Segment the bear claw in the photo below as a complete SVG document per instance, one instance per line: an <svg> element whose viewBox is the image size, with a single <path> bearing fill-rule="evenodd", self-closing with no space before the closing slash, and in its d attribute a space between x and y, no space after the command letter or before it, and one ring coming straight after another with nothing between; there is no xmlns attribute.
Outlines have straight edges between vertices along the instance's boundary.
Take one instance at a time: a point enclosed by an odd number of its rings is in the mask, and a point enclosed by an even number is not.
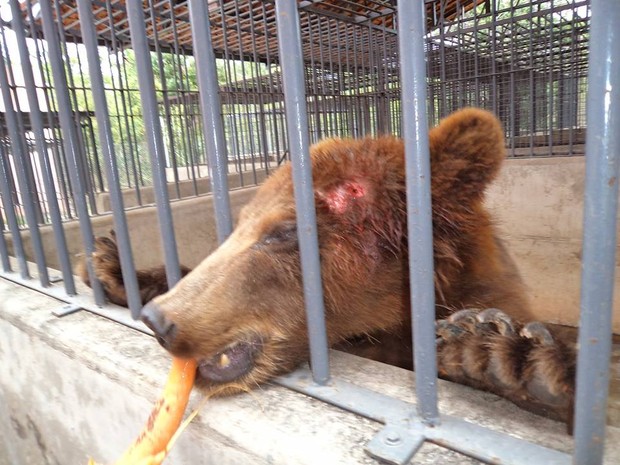
<svg viewBox="0 0 620 465"><path fill-rule="evenodd" d="M539 322L530 322L523 327L519 333L522 337L533 340L537 343L544 346L551 346L554 344L554 340L551 334L545 326L545 325Z"/></svg>
<svg viewBox="0 0 620 465"><path fill-rule="evenodd" d="M465 323L475 324L477 320L477 316L478 312L476 310L468 309L464 309L456 312L452 314L448 317L448 321L452 323L458 324Z"/></svg>
<svg viewBox="0 0 620 465"><path fill-rule="evenodd" d="M436 333L438 337L437 342L441 342L451 340L459 337L465 334L467 330L461 326L452 323L448 320L438 320L436 323Z"/></svg>
<svg viewBox="0 0 620 465"><path fill-rule="evenodd" d="M501 335L506 336L512 336L516 334L512 320L507 314L500 310L495 308L490 308L484 310L477 314L477 320L481 323L490 323L494 324Z"/></svg>

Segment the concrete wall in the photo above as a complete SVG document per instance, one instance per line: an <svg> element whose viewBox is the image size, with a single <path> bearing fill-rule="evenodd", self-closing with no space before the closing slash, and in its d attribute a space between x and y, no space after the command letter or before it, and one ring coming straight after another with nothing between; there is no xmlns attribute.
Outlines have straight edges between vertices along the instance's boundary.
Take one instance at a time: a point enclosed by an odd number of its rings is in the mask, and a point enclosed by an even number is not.
<svg viewBox="0 0 620 465"><path fill-rule="evenodd" d="M55 300L0 278L0 465L85 465L89 455L102 463L112 463L133 439L144 423L165 379L170 357L149 336L86 312L79 312L59 319L50 314L59 304ZM364 453L363 447L383 426L277 386L267 385L251 393L207 402L196 419L182 435L166 465L354 465L379 465ZM439 380L441 411L509 434L565 451L573 447L564 425L528 413L493 395ZM413 401L412 372L332 351L332 374L341 379L409 402ZM476 465L480 462L430 444L424 444L413 464ZM620 429L608 426L606 465L617 464L620 457ZM200 403L201 395L195 392L189 405L192 410Z"/></svg>
<svg viewBox="0 0 620 465"><path fill-rule="evenodd" d="M499 178L489 190L488 205L496 217L500 229L529 289L532 303L537 313L545 320L572 325L578 324L581 259L581 246L585 161L584 157L508 160ZM617 268L613 328L616 333L620 333L620 274Z"/></svg>
<svg viewBox="0 0 620 465"><path fill-rule="evenodd" d="M209 177L203 177L199 178L194 181L185 179L181 179L178 183L174 183L172 175L169 171L167 179L168 181L167 187L169 199L184 199L211 192L211 181ZM126 189L122 191L123 201L125 208L131 208L155 203L155 195L153 186L149 186L136 189ZM268 175L265 169L260 169L253 172L247 172L228 175L228 187L230 190L262 183ZM97 212L102 213L111 211L110 193L105 192L97 195L96 198ZM205 167L201 165L202 168L197 175L205 176ZM184 174L184 170L181 170L180 177Z"/></svg>
<svg viewBox="0 0 620 465"><path fill-rule="evenodd" d="M206 195L172 202L172 209L176 238L179 245L179 253L180 261L187 266L194 267L217 246L217 241L212 196ZM155 205L127 210L127 217L136 266L142 268L163 264L163 252L161 240L157 231L157 213ZM84 251L78 221L73 221L63 224L72 261L74 265ZM47 265L52 268L59 269L59 264L51 226L42 226L41 231ZM230 198L233 217L236 218L240 210L254 195L256 188L253 187L231 191ZM113 226L112 214L105 214L91 218L95 235L108 235ZM33 252L29 234L26 230L22 236L28 260L33 260ZM10 252L12 249L12 238L7 234L7 240Z"/></svg>

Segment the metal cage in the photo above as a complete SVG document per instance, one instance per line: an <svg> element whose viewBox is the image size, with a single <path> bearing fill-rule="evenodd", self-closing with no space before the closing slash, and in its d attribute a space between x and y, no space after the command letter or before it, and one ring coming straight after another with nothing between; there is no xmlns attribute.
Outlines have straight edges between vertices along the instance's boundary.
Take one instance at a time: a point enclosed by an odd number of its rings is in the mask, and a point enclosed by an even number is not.
<svg viewBox="0 0 620 465"><path fill-rule="evenodd" d="M101 286L92 278L94 296L77 295L63 227L68 220L78 220L86 254L93 254L92 217L106 211L97 200L102 193L109 196L132 315L137 318L141 305L124 211L131 191L133 206L145 205L144 188L152 186L157 207L169 285L181 279L170 205L171 199L213 193L218 238L223 241L232 230L228 184L253 185L287 159L292 162L313 371L300 370L279 379L279 383L385 424L385 428L366 446L369 454L392 463L406 464L424 441L433 441L490 463L602 464L607 390L614 255L620 120L619 2L612 0L400 0L248 0L118 0L30 1L10 0L0 6L0 195L0 241L1 277L47 293L73 305L67 312L82 307L144 330L125 315L105 304ZM437 407L428 142L427 126L453 110L470 104L491 109L504 121L509 157L588 154L582 298L574 457L440 414ZM308 146L322 137L376 135L385 133L401 134L406 144L408 192L411 262L417 405L406 404L330 377ZM62 279L50 277L40 227L48 223L52 226ZM34 248L27 254L21 236L27 231ZM28 260L36 262L38 280L32 279Z"/></svg>

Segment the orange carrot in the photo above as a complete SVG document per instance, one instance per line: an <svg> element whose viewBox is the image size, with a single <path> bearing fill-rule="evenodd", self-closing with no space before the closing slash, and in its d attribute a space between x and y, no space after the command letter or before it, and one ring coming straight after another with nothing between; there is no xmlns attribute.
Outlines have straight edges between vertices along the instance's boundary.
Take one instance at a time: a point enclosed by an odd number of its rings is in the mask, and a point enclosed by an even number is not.
<svg viewBox="0 0 620 465"><path fill-rule="evenodd" d="M171 439L181 423L185 409L187 405L194 381L197 364L195 360L177 358L173 357L172 364L164 390L161 396L155 404L143 429L135 441L114 465L159 465L165 458L169 450L169 444ZM92 458L87 465L96 465Z"/></svg>

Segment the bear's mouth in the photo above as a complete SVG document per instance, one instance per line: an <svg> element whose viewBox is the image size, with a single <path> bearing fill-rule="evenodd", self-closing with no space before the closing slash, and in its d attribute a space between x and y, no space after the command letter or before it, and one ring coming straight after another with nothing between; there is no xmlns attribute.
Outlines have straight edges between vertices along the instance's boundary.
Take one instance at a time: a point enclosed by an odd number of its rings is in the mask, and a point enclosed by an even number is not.
<svg viewBox="0 0 620 465"><path fill-rule="evenodd" d="M255 365L256 356L262 351L263 343L260 338L256 337L247 340L237 342L220 351L211 357L200 360L198 364L198 374L205 382L219 384L237 380L252 371Z"/></svg>

